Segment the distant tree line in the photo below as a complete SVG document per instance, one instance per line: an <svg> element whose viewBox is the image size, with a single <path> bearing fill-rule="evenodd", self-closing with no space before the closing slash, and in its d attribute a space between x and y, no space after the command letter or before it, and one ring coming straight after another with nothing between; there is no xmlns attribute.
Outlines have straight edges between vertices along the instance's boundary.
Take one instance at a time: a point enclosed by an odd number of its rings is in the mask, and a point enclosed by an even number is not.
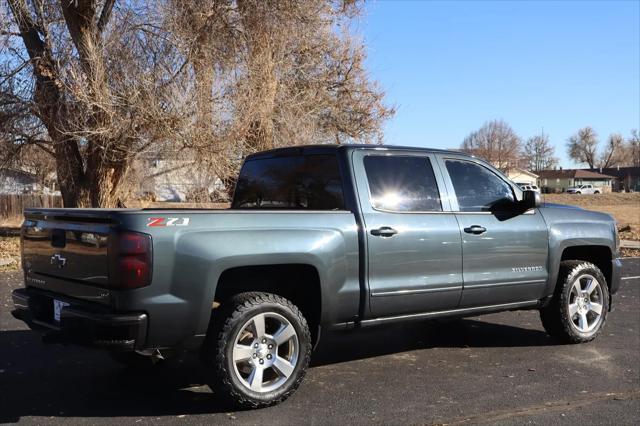
<svg viewBox="0 0 640 426"><path fill-rule="evenodd" d="M395 111L384 103L384 94L364 69L365 51L363 43L353 35L351 22L360 14L364 2L355 0L10 0L0 3L0 165L24 166L43 176L56 174L66 207L106 207L118 205L127 195L134 177L143 174L136 162L142 157L178 160L207 171L231 185L241 159L249 153L285 145L312 143L381 142L383 122Z"/></svg>
<svg viewBox="0 0 640 426"><path fill-rule="evenodd" d="M637 129L633 129L630 135L626 140L622 134L618 133L614 133L610 135L605 142L604 146L600 147L601 143L597 134L593 128L587 126L578 130L578 132L570 137L567 143L569 157L577 163L586 165L591 169L621 166L640 166L640 136Z"/></svg>
<svg viewBox="0 0 640 426"><path fill-rule="evenodd" d="M511 167L522 167L534 172L557 167L558 159L555 155L555 148L551 145L548 134L541 133L524 140L504 120L493 120L487 122L477 130L470 133L463 141L461 145L461 150L483 158L501 169L507 169ZM567 149L570 158L578 164L583 164L593 169L620 166L640 166L640 136L638 130L634 129L626 140L620 133L611 134L602 148L599 148L600 142L596 133L591 127L584 127L579 130L567 140Z"/></svg>

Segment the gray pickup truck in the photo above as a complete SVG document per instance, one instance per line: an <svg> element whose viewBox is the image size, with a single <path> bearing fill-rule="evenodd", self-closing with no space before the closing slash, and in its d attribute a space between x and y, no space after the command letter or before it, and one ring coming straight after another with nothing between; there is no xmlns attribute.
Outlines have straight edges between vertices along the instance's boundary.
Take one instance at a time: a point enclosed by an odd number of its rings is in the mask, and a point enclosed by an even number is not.
<svg viewBox="0 0 640 426"><path fill-rule="evenodd" d="M547 333L563 341L577 343L592 340L602 328L620 281L619 243L614 219L605 214L557 205L541 205L538 193L523 190L486 162L457 152L390 146L350 145L283 148L248 156L241 169L230 210L153 209L27 209L22 230L22 256L26 288L13 291L14 315L45 335L46 341L79 343L108 350L115 360L131 365L165 357L179 350L197 350L215 373L215 385L242 406L261 407L280 402L294 392L302 380L321 330L350 330L394 322L475 315L507 310L538 309Z"/></svg>

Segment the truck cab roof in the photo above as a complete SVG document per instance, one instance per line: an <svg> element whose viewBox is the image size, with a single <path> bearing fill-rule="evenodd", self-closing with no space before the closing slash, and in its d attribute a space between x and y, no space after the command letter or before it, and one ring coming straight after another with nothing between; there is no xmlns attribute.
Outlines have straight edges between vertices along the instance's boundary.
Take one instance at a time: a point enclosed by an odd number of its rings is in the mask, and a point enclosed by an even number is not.
<svg viewBox="0 0 640 426"><path fill-rule="evenodd" d="M329 144L313 144L311 145L304 145L289 147L278 148L251 154L246 157L247 160L261 158L269 158L277 156L289 156L309 154L316 154L327 153L358 149L367 149L379 151L418 151L428 153L452 154L465 156L475 158L472 155L459 151L430 148L406 146L386 145L362 144L345 144L341 145Z"/></svg>

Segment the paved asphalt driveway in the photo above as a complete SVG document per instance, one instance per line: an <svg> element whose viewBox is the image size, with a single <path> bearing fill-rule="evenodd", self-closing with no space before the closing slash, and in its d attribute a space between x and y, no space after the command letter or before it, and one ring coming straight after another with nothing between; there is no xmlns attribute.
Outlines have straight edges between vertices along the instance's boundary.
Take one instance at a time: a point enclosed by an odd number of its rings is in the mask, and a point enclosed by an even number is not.
<svg viewBox="0 0 640 426"><path fill-rule="evenodd" d="M206 375L194 356L186 356L142 372L131 372L111 362L104 353L78 348L44 344L20 322L10 316L10 290L21 285L21 273L0 273L0 422L132 424L136 423L287 424L406 424L459 423L523 424L639 424L640 417L640 279L626 279L614 300L615 310L610 316L603 334L592 343L580 345L555 345L543 331L536 311L528 311L496 314L445 323L424 322L365 330L357 333L328 335L314 357L314 364L298 392L281 406L255 411L232 411L221 405L205 384ZM640 276L640 259L626 260L625 277Z"/></svg>

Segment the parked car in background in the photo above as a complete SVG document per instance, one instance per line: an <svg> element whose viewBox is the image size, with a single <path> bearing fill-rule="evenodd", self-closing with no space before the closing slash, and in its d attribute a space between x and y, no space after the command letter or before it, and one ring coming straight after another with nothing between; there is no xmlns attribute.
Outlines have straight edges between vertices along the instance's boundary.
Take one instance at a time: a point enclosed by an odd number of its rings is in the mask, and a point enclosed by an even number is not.
<svg viewBox="0 0 640 426"><path fill-rule="evenodd" d="M590 184L586 184L568 188L566 192L570 194L600 194L601 190L598 188Z"/></svg>
<svg viewBox="0 0 640 426"><path fill-rule="evenodd" d="M537 185L533 185L524 183L517 183L517 184L522 190L526 190L538 192L539 194L540 190L539 187Z"/></svg>

